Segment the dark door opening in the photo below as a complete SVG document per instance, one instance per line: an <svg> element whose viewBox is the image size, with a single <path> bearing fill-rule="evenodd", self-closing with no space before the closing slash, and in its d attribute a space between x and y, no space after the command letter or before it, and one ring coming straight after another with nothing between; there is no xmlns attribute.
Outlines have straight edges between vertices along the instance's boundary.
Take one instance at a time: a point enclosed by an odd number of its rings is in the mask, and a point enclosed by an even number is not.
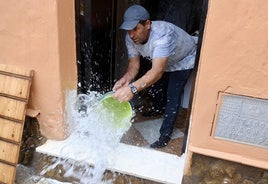
<svg viewBox="0 0 268 184"><path fill-rule="evenodd" d="M130 0L122 0L118 1L114 0L104 0L100 1L96 0L76 0L76 31L78 76L79 92L85 93L89 90L104 92L105 91L110 90L114 82L125 71L122 71L127 62L122 60L127 60L123 52L125 52L124 39L124 32L119 30L119 26L122 20L124 10L129 6L133 4L140 4L146 8L149 12L152 20L164 20L172 23L183 29L190 34L193 34L197 31L202 32L200 25L202 14L206 14L202 11L203 0L142 0L138 1Z"/></svg>
<svg viewBox="0 0 268 184"><path fill-rule="evenodd" d="M76 0L76 24L77 46L77 55L78 77L78 92L85 94L89 91L93 91L104 92L109 90L112 84L114 73L113 69L114 59L114 44L115 38L114 29L114 20L115 5L116 1L106 0L98 1L100 0Z"/></svg>

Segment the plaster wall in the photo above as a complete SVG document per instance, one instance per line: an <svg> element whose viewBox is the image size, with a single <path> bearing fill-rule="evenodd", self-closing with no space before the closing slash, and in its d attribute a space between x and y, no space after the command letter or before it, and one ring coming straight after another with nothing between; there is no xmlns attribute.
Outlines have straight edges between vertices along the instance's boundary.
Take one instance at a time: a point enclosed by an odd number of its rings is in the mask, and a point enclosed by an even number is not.
<svg viewBox="0 0 268 184"><path fill-rule="evenodd" d="M66 131L66 124L64 116L65 92L76 88L77 75L76 70L74 19L74 1L58 0L26 0L22 1L12 0L7 1L0 1L0 64L15 65L19 67L31 69L35 71L30 96L30 101L28 107L34 110L32 115L37 115L40 125L41 132L45 137L53 139L64 139L68 134Z"/></svg>
<svg viewBox="0 0 268 184"><path fill-rule="evenodd" d="M219 92L229 93L248 96L257 98L268 99L268 39L267 35L268 25L268 0L262 0L256 1L248 0L209 0L208 10L197 76L193 102L192 108L190 134L188 145L189 151L234 161L246 164L268 169L268 149L249 145L216 139L212 135L214 119L215 118Z"/></svg>

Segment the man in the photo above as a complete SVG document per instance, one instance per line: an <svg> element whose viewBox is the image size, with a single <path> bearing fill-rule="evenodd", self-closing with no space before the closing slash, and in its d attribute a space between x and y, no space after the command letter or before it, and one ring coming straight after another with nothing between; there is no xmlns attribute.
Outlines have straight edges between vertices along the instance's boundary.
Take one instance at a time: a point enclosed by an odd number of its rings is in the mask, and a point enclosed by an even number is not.
<svg viewBox="0 0 268 184"><path fill-rule="evenodd" d="M166 90L166 106L162 125L160 129L160 136L157 141L150 145L153 148L160 148L166 146L170 140L170 137L173 131L173 126L176 120L181 101L184 87L194 65L196 46L194 39L184 31L178 27L170 23L162 21L151 21L150 16L146 9L139 5L134 5L129 7L124 14L124 21L120 28L127 31L128 33L125 40L129 58L129 62L127 70L121 79L116 82L113 88L114 93L113 97L123 102L131 100L138 92L147 88L164 78L167 83L161 86ZM134 80L140 69L140 55L148 59L152 62L152 66L150 70L138 79L134 81Z"/></svg>

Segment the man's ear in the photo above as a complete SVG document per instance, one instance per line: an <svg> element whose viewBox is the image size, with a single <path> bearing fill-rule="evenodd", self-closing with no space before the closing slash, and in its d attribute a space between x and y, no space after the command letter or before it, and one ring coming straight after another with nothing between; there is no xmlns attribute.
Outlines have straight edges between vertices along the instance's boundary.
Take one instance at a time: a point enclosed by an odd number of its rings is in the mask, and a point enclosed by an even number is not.
<svg viewBox="0 0 268 184"><path fill-rule="evenodd" d="M146 20L145 25L146 28L149 29L151 28L151 21L150 20Z"/></svg>

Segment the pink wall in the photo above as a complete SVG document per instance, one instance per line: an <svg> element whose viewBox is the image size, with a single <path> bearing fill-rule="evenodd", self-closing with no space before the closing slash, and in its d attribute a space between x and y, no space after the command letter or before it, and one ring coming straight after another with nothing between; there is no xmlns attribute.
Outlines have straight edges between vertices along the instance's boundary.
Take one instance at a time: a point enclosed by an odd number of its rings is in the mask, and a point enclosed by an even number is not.
<svg viewBox="0 0 268 184"><path fill-rule="evenodd" d="M268 38L267 34L268 26L268 0L253 1L247 0L244 1L240 0L210 0L209 3L207 18L197 77L191 116L191 126L189 144L190 151L234 161L268 169L268 149L249 145L216 139L210 134L213 134L213 124L217 115L218 96L219 92L223 92L248 96L257 98L268 99Z"/></svg>
<svg viewBox="0 0 268 184"><path fill-rule="evenodd" d="M34 78L31 90L29 108L39 111L40 115L37 116L41 127L41 132L45 137L55 139L62 139L66 137L65 129L66 125L64 118L65 92L76 88L77 77L76 70L75 44L74 15L74 1L56 0L26 0L22 1L12 0L7 1L0 1L0 15L1 19L0 24L0 63L31 69L35 70Z"/></svg>
<svg viewBox="0 0 268 184"><path fill-rule="evenodd" d="M195 152L266 168L268 164L268 149L215 139L211 135L218 99L218 92L224 92L249 96L259 98L268 99L268 39L267 35L268 25L268 0L255 1L245 0L210 0L198 72L197 77L192 109L190 133L188 148L190 153ZM0 2L0 64L14 65L25 68L33 69L35 73L31 91L29 107L40 112L38 118L41 128L41 132L45 137L53 139L63 139L67 136L66 123L64 119L65 97L69 90L76 89L77 77L76 68L75 45L74 1L60 0L27 0L21 1L9 0Z"/></svg>

